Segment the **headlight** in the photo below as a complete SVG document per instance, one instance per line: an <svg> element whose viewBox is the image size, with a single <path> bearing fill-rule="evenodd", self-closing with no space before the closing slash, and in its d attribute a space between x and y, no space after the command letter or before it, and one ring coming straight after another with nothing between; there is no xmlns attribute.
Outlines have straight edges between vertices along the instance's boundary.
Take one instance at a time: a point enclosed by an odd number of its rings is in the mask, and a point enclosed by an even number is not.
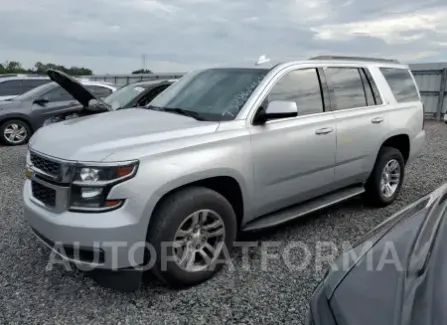
<svg viewBox="0 0 447 325"><path fill-rule="evenodd" d="M84 167L79 167L76 169L74 181L76 183L84 183L107 182L112 182L121 180L132 177L136 171L137 165L136 163L130 163L130 164L118 166Z"/></svg>
<svg viewBox="0 0 447 325"><path fill-rule="evenodd" d="M81 166L76 168L70 194L70 210L75 211L91 212L108 211L119 207L124 203L124 199L119 199L109 200L107 197L112 187L117 184L133 177L136 173L138 166L138 161L118 165L90 166Z"/></svg>

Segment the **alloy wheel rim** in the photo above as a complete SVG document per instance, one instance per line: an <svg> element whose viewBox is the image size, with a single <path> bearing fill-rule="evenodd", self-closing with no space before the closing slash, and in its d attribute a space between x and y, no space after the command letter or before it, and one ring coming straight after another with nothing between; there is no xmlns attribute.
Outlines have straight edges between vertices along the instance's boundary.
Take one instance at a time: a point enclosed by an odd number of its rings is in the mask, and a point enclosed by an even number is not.
<svg viewBox="0 0 447 325"><path fill-rule="evenodd" d="M205 270L213 265L220 255L224 246L225 240L225 225L221 216L212 210L203 209L195 212L188 216L182 223L177 230L174 239L173 245L174 255L173 253L174 260L179 267L188 272L197 272Z"/></svg>
<svg viewBox="0 0 447 325"><path fill-rule="evenodd" d="M392 197L396 192L400 182L401 173L401 169L400 165L398 161L393 159L388 161L383 170L381 176L380 187L382 195L386 198Z"/></svg>
<svg viewBox="0 0 447 325"><path fill-rule="evenodd" d="M22 125L17 123L12 123L8 125L7 125L4 130L4 138L10 143L14 144L18 144L22 142L26 139L27 133L26 127Z"/></svg>

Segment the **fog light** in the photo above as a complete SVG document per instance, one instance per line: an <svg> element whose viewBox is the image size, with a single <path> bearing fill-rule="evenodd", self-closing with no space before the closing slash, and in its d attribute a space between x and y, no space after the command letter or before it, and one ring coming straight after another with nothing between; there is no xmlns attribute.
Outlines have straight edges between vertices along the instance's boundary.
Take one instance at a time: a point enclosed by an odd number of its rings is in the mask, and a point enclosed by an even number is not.
<svg viewBox="0 0 447 325"><path fill-rule="evenodd" d="M94 188L88 187L84 187L82 188L81 189L81 197L84 199L92 199L97 197L102 194L103 189L101 188Z"/></svg>

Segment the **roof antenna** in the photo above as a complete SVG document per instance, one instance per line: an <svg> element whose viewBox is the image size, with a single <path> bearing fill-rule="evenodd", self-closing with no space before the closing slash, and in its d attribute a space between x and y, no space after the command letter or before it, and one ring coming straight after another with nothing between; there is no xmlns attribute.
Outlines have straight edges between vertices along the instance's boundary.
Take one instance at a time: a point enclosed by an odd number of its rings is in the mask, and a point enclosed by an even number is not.
<svg viewBox="0 0 447 325"><path fill-rule="evenodd" d="M257 66L265 63L270 62L270 59L265 56L267 55L261 55L258 59L255 65Z"/></svg>

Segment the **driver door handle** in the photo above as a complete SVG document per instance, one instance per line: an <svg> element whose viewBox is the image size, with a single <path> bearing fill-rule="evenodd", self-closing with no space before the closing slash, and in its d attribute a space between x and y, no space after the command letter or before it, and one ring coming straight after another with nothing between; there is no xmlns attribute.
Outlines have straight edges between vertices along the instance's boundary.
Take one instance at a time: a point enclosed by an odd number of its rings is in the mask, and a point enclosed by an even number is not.
<svg viewBox="0 0 447 325"><path fill-rule="evenodd" d="M331 127L327 127L325 128L318 129L314 132L318 135L323 135L331 133L333 130L333 128Z"/></svg>
<svg viewBox="0 0 447 325"><path fill-rule="evenodd" d="M371 121L372 123L377 124L378 124L384 121L384 118L382 117L375 117L377 118L373 118Z"/></svg>

